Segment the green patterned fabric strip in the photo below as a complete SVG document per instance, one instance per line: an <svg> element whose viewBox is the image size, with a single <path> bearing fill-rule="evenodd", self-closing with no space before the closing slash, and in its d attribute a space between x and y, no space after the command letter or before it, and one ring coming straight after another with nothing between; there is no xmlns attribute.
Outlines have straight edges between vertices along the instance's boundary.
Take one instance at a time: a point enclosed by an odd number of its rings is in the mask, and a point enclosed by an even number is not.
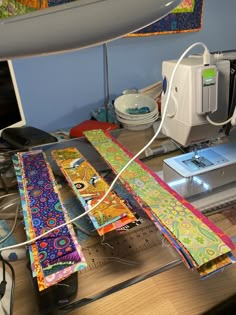
<svg viewBox="0 0 236 315"><path fill-rule="evenodd" d="M121 175L121 177L143 201L147 204L162 223L187 250L198 265L200 266L222 255L231 251L230 247L225 244L220 236L223 236L227 239L226 235L214 232L214 224L210 227L207 225L189 209L190 204L184 199L176 198L175 194L170 188L161 186L152 173L147 171L147 168L142 166L141 162L133 161L130 165ZM84 133L86 137L115 172L118 174L130 159L130 157L110 136L105 134L102 130L92 130ZM215 229L219 232L219 229Z"/></svg>

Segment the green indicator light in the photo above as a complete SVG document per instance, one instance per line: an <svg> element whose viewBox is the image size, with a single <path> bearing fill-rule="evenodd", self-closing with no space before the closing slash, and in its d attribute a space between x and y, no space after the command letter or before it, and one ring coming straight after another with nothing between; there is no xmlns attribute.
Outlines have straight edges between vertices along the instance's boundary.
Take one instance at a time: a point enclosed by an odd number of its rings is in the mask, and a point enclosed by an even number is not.
<svg viewBox="0 0 236 315"><path fill-rule="evenodd" d="M211 68L209 69L204 69L202 73L204 79L206 80L213 79L216 75L216 70L215 68Z"/></svg>

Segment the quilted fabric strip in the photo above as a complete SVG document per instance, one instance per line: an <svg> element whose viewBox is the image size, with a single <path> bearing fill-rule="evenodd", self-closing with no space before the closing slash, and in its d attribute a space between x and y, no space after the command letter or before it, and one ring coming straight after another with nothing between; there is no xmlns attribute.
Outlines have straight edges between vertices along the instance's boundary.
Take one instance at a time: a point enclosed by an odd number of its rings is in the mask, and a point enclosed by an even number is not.
<svg viewBox="0 0 236 315"><path fill-rule="evenodd" d="M196 209L174 191L170 187L154 174L142 163L138 160L132 162L129 166L120 176L134 192L137 195L143 200L158 218L162 225L165 226L190 254L199 267L212 260L232 250L234 246L230 239L218 228L206 218ZM110 135L106 134L101 130L92 130L84 133L86 137L117 174L130 159L132 155L122 149Z"/></svg>
<svg viewBox="0 0 236 315"><path fill-rule="evenodd" d="M65 149L53 150L52 155L65 177L82 204L86 211L96 204L104 195L110 186L104 180L84 157L76 148L67 148ZM114 192L110 192L106 197L102 203L89 213L89 216L95 228L100 235L121 227L137 219L136 218L129 208L125 204Z"/></svg>
<svg viewBox="0 0 236 315"><path fill-rule="evenodd" d="M14 156L13 160L18 182L22 205L27 238L30 240L57 226L64 223L68 220L68 216L64 208L50 167L46 161L44 154L40 151L18 153ZM46 235L45 237L41 238L29 246L31 264L33 275L37 277L38 285L40 291L49 287L68 277L73 273L87 266L83 255L72 226L69 224Z"/></svg>

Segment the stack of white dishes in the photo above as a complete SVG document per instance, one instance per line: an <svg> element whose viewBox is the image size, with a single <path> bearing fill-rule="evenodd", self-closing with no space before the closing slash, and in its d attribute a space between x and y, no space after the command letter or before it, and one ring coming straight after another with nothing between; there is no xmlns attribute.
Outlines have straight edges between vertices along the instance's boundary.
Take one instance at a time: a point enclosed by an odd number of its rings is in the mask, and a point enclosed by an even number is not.
<svg viewBox="0 0 236 315"><path fill-rule="evenodd" d="M148 128L152 126L154 122L158 119L158 107L156 101L152 98L143 94L135 94L127 94L117 97L114 102L115 112L118 120L122 125L125 129L134 130L143 130Z"/></svg>

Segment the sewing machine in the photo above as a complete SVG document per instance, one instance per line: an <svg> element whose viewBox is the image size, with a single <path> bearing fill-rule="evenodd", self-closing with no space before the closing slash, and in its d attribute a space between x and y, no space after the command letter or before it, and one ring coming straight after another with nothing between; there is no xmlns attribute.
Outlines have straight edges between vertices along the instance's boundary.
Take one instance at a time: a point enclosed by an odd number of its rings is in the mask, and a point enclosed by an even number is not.
<svg viewBox="0 0 236 315"><path fill-rule="evenodd" d="M182 146L190 148L190 152L176 157L165 159L163 163L163 178L169 185L184 197L193 198L200 194L218 189L222 190L222 187L229 185L235 181L235 177L234 173L236 160L236 135L233 129L227 137L222 130L222 126L216 126L209 123L207 119L207 114L213 122L221 122L227 120L229 110L228 106L229 102L230 70L230 60L226 59L217 60L220 59L216 55L212 57L211 65L203 66L202 56L191 56L183 60L178 67L175 75L173 79L173 83L167 110L162 129L162 133L171 138ZM171 76L177 60L163 62L163 85L162 106L164 106Z"/></svg>

